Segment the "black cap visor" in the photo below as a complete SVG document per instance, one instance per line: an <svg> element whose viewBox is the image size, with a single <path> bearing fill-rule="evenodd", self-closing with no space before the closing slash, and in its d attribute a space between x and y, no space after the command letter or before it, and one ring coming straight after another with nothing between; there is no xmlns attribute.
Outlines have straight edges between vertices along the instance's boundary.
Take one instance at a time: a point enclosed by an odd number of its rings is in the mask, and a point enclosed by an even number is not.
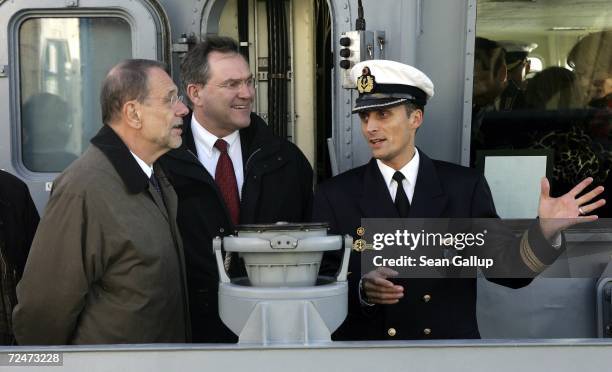
<svg viewBox="0 0 612 372"><path fill-rule="evenodd" d="M377 110L381 108L388 108L402 104L410 100L406 98L396 98L392 97L384 98L379 98L371 97L375 95L369 95L366 97L360 97L356 100L356 104L351 113L357 113L365 111L370 111Z"/></svg>
<svg viewBox="0 0 612 372"><path fill-rule="evenodd" d="M427 100L427 94L422 90L416 87L412 86L397 84L375 84L373 93L361 93L356 100L356 104L352 111L354 113L370 110L375 110L384 107L390 107L401 104L408 101L420 106L425 107Z"/></svg>

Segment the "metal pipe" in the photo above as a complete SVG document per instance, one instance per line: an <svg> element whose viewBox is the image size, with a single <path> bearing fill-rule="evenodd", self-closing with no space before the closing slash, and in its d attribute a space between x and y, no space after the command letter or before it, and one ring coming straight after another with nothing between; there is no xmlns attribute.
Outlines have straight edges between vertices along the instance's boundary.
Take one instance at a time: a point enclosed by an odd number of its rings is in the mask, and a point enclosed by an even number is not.
<svg viewBox="0 0 612 372"><path fill-rule="evenodd" d="M248 0L238 0L237 8L238 26L238 30L240 50L241 54L246 58L247 62L249 61L249 48L248 43L249 39L248 18Z"/></svg>

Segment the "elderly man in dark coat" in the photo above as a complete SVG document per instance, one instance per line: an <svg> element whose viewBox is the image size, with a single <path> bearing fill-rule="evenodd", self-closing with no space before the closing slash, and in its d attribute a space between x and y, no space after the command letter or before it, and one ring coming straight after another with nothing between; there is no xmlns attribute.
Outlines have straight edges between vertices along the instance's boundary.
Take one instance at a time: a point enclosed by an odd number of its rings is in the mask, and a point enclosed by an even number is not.
<svg viewBox="0 0 612 372"><path fill-rule="evenodd" d="M189 340L188 310L183 252L176 222L177 197L161 169L154 163L160 155L181 145L182 118L188 111L177 94L177 88L161 63L147 60L127 60L114 67L104 80L101 97L104 126L92 140L92 144L84 154L60 175L55 182L48 205L35 237L22 279L17 288L18 303L13 316L16 339L21 344L97 344L173 342L185 342Z"/></svg>

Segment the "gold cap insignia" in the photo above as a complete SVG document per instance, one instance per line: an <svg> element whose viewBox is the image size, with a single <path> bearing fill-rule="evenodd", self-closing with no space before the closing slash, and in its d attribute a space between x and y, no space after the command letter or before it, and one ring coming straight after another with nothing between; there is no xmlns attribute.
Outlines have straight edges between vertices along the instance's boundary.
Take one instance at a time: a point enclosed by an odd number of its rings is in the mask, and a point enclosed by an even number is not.
<svg viewBox="0 0 612 372"><path fill-rule="evenodd" d="M374 90L375 86L375 77L371 73L369 67L365 66L362 71L362 75L357 79L357 88L360 94L366 93L370 93Z"/></svg>

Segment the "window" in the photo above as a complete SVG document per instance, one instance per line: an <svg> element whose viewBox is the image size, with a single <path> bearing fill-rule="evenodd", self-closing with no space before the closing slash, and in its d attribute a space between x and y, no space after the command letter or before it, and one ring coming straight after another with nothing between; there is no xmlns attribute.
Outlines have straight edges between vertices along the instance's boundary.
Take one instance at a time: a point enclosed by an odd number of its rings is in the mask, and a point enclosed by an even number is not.
<svg viewBox="0 0 612 372"><path fill-rule="evenodd" d="M516 3L491 0L478 0L474 71L471 146L471 160L473 166L483 151L498 150L551 150L553 154L551 182L553 196L563 195L584 178L591 176L608 190L612 190L612 135L612 12L607 1L594 0ZM612 217L611 202L597 213L601 217ZM606 193L605 198L610 201L610 194Z"/></svg>
<svg viewBox="0 0 612 372"><path fill-rule="evenodd" d="M116 63L132 56L131 33L130 26L124 19L116 17L77 17L71 18L32 18L23 22L19 30L19 40L22 158L24 166L34 172L60 172L80 155L87 147L90 139L101 126L99 95L101 83L107 71Z"/></svg>
<svg viewBox="0 0 612 372"><path fill-rule="evenodd" d="M533 218L537 211L540 188L538 181L545 173L550 182L552 196L561 196L586 177L593 177L596 184L603 185L607 191L602 195L609 203L596 212L599 217L612 218L611 198L612 182L612 146L610 130L612 123L612 11L608 0L505 1L500 0L478 0L476 31L471 137L471 161L474 166L488 165L495 177L487 177L499 215L504 218ZM611 319L610 301L596 283L610 259L609 253L597 256L597 247L610 247L610 220L602 219L596 223L577 225L565 231L566 244L563 253L567 258L555 261L543 274L526 287L508 293L483 280L479 281L478 296L478 322L482 338L578 338L601 337ZM541 67L536 66L536 57L541 63ZM539 156L527 158L526 154Z"/></svg>

